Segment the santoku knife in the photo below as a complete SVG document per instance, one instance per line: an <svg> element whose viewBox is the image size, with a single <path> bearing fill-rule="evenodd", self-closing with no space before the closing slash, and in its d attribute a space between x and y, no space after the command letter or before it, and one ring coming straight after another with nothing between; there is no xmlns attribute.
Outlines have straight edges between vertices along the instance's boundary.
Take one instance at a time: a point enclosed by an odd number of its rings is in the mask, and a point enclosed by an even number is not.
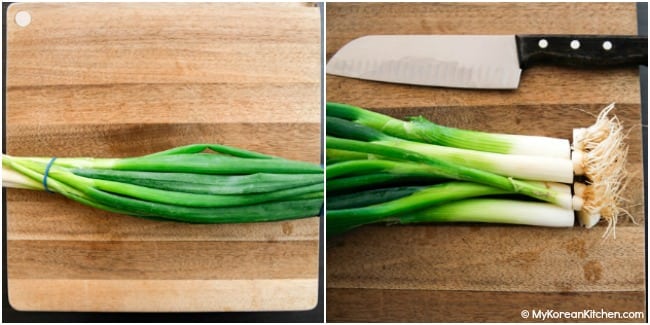
<svg viewBox="0 0 650 325"><path fill-rule="evenodd" d="M509 89L517 89L522 69L535 65L548 64L582 68L597 68L618 67L628 65L647 65L647 36L597 35L373 35L355 39L340 49L327 64L327 74L378 81L419 85L464 88Z"/></svg>

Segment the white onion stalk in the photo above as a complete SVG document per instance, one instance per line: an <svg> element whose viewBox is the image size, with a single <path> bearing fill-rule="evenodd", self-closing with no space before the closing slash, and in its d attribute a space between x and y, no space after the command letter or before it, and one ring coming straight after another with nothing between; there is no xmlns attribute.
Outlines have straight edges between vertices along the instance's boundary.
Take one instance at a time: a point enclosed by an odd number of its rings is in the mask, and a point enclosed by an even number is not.
<svg viewBox="0 0 650 325"><path fill-rule="evenodd" d="M448 147L422 143L403 141L389 141L377 141L376 143L391 145L399 147L433 157L443 157L454 163L462 166L475 167L497 174L522 179L566 183L572 183L574 174L572 160L553 157L522 155L524 154L506 154L494 153Z"/></svg>
<svg viewBox="0 0 650 325"><path fill-rule="evenodd" d="M512 224L551 227L572 227L574 223L574 212L569 209L565 209L552 204L537 202L502 199L477 198L479 199L467 199L432 207L400 217L399 222L403 224L425 222L478 222Z"/></svg>
<svg viewBox="0 0 650 325"><path fill-rule="evenodd" d="M11 188L15 188L37 190L44 190L43 185L40 183L30 178L23 174L16 171L8 166L3 165L2 172L2 181L3 187Z"/></svg>
<svg viewBox="0 0 650 325"><path fill-rule="evenodd" d="M499 175L527 180L573 183L573 165L570 159L552 157L521 155L496 153L444 146L411 141L398 138L385 134L372 128L339 118L328 116L326 120L327 124L328 135L367 142L389 147L398 148L420 154L434 159L438 159L454 165L478 169Z"/></svg>
<svg viewBox="0 0 650 325"><path fill-rule="evenodd" d="M438 222L474 222L497 223L552 227L573 227L575 218L573 210L556 204L515 199L487 198L491 196L500 196L511 192L489 186L468 182L450 181L433 185L394 199L389 199L385 202L377 201L359 206L359 201L355 202L353 206L327 210L327 231L328 235L336 234L347 231L362 225L381 222L417 223ZM571 192L566 190L566 185L562 184L557 194L564 201L571 201ZM353 197L363 197L364 194L354 193ZM367 197L361 201L369 202ZM381 191L385 194L392 191Z"/></svg>

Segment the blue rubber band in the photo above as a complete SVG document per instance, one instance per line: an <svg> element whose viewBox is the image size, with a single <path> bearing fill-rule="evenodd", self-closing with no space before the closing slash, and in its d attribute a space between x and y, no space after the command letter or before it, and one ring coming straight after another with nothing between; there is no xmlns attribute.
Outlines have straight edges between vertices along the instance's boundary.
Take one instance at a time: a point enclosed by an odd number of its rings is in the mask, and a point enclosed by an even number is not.
<svg viewBox="0 0 650 325"><path fill-rule="evenodd" d="M56 157L53 157L49 162L46 167L45 169L43 178L42 183L45 190L46 191L52 193L54 192L52 191L50 191L47 185L47 181L49 172L51 167L56 159Z"/></svg>

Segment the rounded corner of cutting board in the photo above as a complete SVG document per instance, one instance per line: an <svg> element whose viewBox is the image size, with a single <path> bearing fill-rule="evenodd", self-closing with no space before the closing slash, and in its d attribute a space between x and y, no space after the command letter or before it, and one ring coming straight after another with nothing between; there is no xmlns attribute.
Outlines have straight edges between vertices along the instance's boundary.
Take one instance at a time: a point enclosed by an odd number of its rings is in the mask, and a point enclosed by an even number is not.
<svg viewBox="0 0 650 325"><path fill-rule="evenodd" d="M318 293L316 291L316 294L312 296L313 299L305 301L303 305L299 306L294 310L296 311L310 311L316 309L318 306L319 301L318 297Z"/></svg>
<svg viewBox="0 0 650 325"><path fill-rule="evenodd" d="M24 7L28 5L27 3L11 3L7 5L7 17L8 17L17 10L18 10L22 7Z"/></svg>
<svg viewBox="0 0 650 325"><path fill-rule="evenodd" d="M33 307L35 306L30 305L29 300L22 299L18 293L17 295L14 289L15 287L12 282L13 281L8 281L7 286L7 303L13 310L22 312L27 311L34 311L37 309Z"/></svg>
<svg viewBox="0 0 650 325"><path fill-rule="evenodd" d="M11 3L7 5L6 12L5 20L7 31L11 28L21 28L17 23L16 25L14 18L16 14L20 11L30 11L34 6L30 3Z"/></svg>

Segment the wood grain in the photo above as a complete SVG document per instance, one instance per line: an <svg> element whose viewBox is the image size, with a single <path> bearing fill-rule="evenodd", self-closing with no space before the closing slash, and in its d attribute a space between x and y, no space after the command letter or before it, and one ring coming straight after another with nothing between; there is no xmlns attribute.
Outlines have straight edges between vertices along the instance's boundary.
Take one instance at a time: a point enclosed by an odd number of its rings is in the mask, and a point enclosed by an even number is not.
<svg viewBox="0 0 650 325"><path fill-rule="evenodd" d="M156 312L162 310L177 312L201 312L212 311L215 305L219 305L225 311L253 310L260 311L292 310L296 306L303 305L313 307L317 302L316 296L312 294L318 287L318 279L294 279L220 280L102 280L66 279L48 280L32 279L28 280L12 279L8 285L10 304L18 310L51 311L65 310L86 312L107 311ZM119 299L107 299L107 297L119 297ZM241 291L250 293L242 296Z"/></svg>
<svg viewBox="0 0 650 325"><path fill-rule="evenodd" d="M546 310L574 312L587 310L621 312L643 312L645 308L644 301L645 295L643 291L631 292L572 292L550 293L501 292L399 290L370 289L327 289L327 298L340 302L335 305L327 304L327 316L339 322L484 322L490 323L499 322L541 322L542 318L522 318L521 311ZM643 322L645 318L556 318L549 321L559 322Z"/></svg>
<svg viewBox="0 0 650 325"><path fill-rule="evenodd" d="M318 123L319 115L312 113L316 108L313 96L296 96L296 94L319 94L320 86L315 83L291 83L290 87L280 82L240 83L178 83L174 84L120 84L11 87L7 94L8 103L7 118L12 120L12 127L19 127L44 124L60 126L83 124L103 125L106 120L119 120L123 123L149 124L180 123L204 123L208 121L218 121L222 123ZM46 113L41 111L41 107L49 107Z"/></svg>
<svg viewBox="0 0 650 325"><path fill-rule="evenodd" d="M126 279L132 280L143 279L187 280L198 279L206 280L251 279L307 279L317 272L318 262L318 255L312 252L317 249L318 241L249 242L245 241L182 241L177 239L172 241L85 241L63 240L24 240L14 241L7 250L8 276L13 279L109 279L113 280Z"/></svg>
<svg viewBox="0 0 650 325"><path fill-rule="evenodd" d="M629 68L608 70L578 70L547 66L530 68L523 73L517 90L472 90L411 86L327 76L327 100L357 105L399 118L421 115L443 125L493 132L551 136L571 139L573 128L591 125L599 111L612 101L618 103L615 112L628 132L629 153L627 166L631 181L625 193L628 209L638 224L625 220L618 224L616 240L600 238L605 228L602 224L591 230L579 228L559 229L473 224L465 225L369 226L327 240L327 320L363 322L519 322L521 309L536 307L577 312L590 307L614 311L643 311L645 304L645 231L642 132L638 69ZM635 4L621 3L327 3L327 59L343 45L359 36L380 34L637 34Z"/></svg>
<svg viewBox="0 0 650 325"><path fill-rule="evenodd" d="M243 122L239 123L191 123L145 124L126 123L117 125L113 124L84 124L57 126L51 125L32 125L13 128L8 126L6 131L12 135L11 141L7 143L7 151L14 155L43 156L61 156L61 147L66 148L65 156L88 157L122 157L143 155L191 143L225 143L229 145L265 153L280 155L285 158L319 163L320 159L320 141L313 141L320 138L320 124L295 122L279 123L267 123ZM40 134L35 140L33 134ZM73 136L74 143L70 143Z"/></svg>
<svg viewBox="0 0 650 325"><path fill-rule="evenodd" d="M193 143L219 143L317 164L321 161L321 34L319 9L311 4L165 3L91 3L49 4L25 3L11 5L7 11L6 152L13 155L44 156L129 157ZM48 193L9 189L7 193L7 261L10 304L18 310L90 311L216 311L303 310L313 308L318 300L319 217L258 224L203 225L151 221L99 211ZM27 11L32 17L30 25L20 28L13 19L18 11Z"/></svg>
<svg viewBox="0 0 650 325"><path fill-rule="evenodd" d="M640 227L618 227L617 239L602 241L602 231L591 231L576 227L568 229L554 229L508 226L496 226L423 225L391 227L368 226L328 241L327 272L328 288L408 289L536 292L607 291L644 291L644 246L637 243L644 241L644 229Z"/></svg>
<svg viewBox="0 0 650 325"><path fill-rule="evenodd" d="M20 58L20 64L9 65L8 72L13 78L7 80L7 87L58 85L146 84L153 83L251 83L256 84L273 82L288 83L314 82L320 76L320 64L314 64L314 53L320 53L318 8L302 6L286 6L213 3L199 5L186 3L156 4L131 3L100 6L93 4L53 4L45 6L28 4L13 5L8 10L8 17L13 17L20 9L31 13L32 23L25 28L14 27L7 30L8 57Z"/></svg>

